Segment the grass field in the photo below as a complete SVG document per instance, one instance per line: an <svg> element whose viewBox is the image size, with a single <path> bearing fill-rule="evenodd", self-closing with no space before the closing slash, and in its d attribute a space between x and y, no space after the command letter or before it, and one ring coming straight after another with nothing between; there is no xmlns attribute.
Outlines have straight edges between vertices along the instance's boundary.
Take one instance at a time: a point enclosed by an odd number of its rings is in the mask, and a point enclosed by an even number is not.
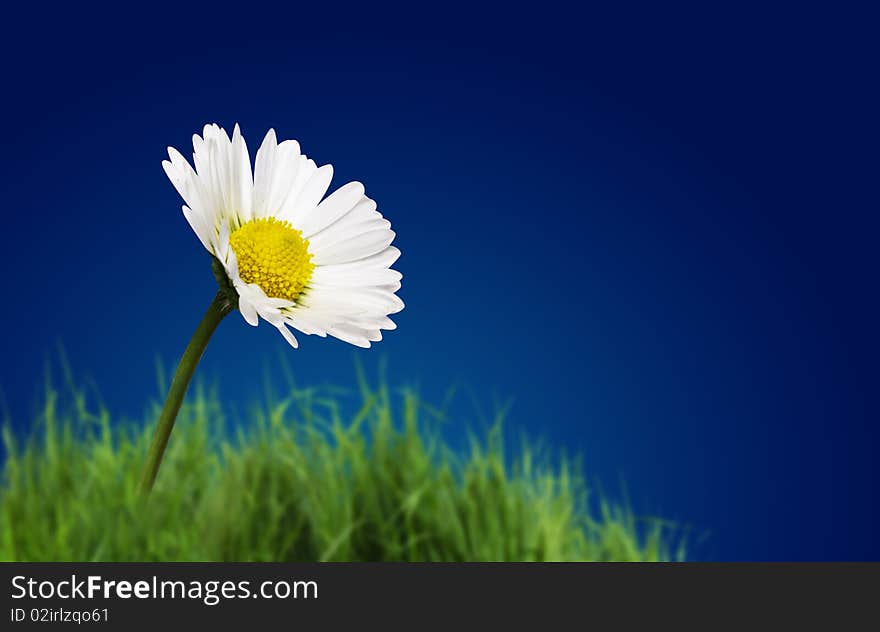
<svg viewBox="0 0 880 632"><path fill-rule="evenodd" d="M291 388L289 394L254 407L243 427L233 428L210 389L196 387L183 406L152 496L145 503L136 492L141 467L160 405L152 405L143 423L116 422L104 408L90 404L80 388L46 389L43 410L30 438L15 437L8 423L4 429L5 456L0 493L0 559L36 561L353 561L662 560L683 558L681 547L672 548L669 530L658 520L637 520L629 510L603 502L589 502L579 465L559 458L541 458L527 445L514 452L504 449L500 422L480 438L471 437L469 450L452 450L439 434L440 415L413 392L370 386L361 378L355 407L346 415L339 395L327 390Z"/></svg>

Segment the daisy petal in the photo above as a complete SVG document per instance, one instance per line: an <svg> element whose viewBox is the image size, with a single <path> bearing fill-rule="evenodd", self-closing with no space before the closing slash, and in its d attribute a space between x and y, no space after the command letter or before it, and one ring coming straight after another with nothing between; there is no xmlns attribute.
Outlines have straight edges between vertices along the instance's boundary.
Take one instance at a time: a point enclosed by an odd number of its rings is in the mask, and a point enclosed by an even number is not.
<svg viewBox="0 0 880 632"><path fill-rule="evenodd" d="M293 191L284 204L278 218L288 221L296 228L300 229L300 221L308 214L312 213L317 205L328 189L333 175L333 165L324 165L313 172L299 191Z"/></svg>
<svg viewBox="0 0 880 632"><path fill-rule="evenodd" d="M259 322L258 315L256 310L249 300L240 296L239 301L239 309L245 321L252 326L257 326Z"/></svg>
<svg viewBox="0 0 880 632"><path fill-rule="evenodd" d="M358 260L337 264L330 264L323 267L327 270L332 270L336 272L356 272L379 269L390 268L400 256L400 250L393 246L390 246L379 253Z"/></svg>
<svg viewBox="0 0 880 632"><path fill-rule="evenodd" d="M272 178L277 146L277 141L274 129L270 129L257 152L254 173L254 186L252 198L252 213L257 214L267 209L272 182Z"/></svg>
<svg viewBox="0 0 880 632"><path fill-rule="evenodd" d="M209 229L205 226L201 218L194 215L190 208L185 205L182 208L183 213L190 226L208 252L212 252L211 242Z"/></svg>
<svg viewBox="0 0 880 632"><path fill-rule="evenodd" d="M298 348L298 342L291 331L283 323L277 326L278 330L285 339L294 349Z"/></svg>
<svg viewBox="0 0 880 632"><path fill-rule="evenodd" d="M238 213L242 224L252 219L251 211L253 180L249 155L245 141L240 132L239 125L235 124L230 150L232 186L231 198L232 211Z"/></svg>
<svg viewBox="0 0 880 632"><path fill-rule="evenodd" d="M313 262L317 265L327 265L350 262L365 258L382 252L394 239L396 233L387 229L377 229L356 235L332 246L324 249L317 248L313 249Z"/></svg>
<svg viewBox="0 0 880 632"><path fill-rule="evenodd" d="M365 334L365 330L355 327L342 325L331 328L328 333L332 336L358 347L365 348L369 348L372 344Z"/></svg>
<svg viewBox="0 0 880 632"><path fill-rule="evenodd" d="M364 198L365 188L360 182L351 182L339 188L318 204L314 211L306 215L300 223L300 228L304 237L308 238L329 226L348 213Z"/></svg>

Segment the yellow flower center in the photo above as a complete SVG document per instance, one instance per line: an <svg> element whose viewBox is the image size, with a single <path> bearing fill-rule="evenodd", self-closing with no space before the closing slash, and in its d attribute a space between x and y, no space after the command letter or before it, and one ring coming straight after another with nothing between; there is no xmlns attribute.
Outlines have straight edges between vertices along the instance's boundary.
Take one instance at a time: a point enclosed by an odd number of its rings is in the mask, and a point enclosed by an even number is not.
<svg viewBox="0 0 880 632"><path fill-rule="evenodd" d="M309 241L303 239L301 231L294 229L288 222L271 218L251 220L233 232L230 237L230 244L237 257L240 277L244 282L258 284L269 297L287 299L293 301L297 298L309 281L315 266L311 261L312 257L308 250Z"/></svg>

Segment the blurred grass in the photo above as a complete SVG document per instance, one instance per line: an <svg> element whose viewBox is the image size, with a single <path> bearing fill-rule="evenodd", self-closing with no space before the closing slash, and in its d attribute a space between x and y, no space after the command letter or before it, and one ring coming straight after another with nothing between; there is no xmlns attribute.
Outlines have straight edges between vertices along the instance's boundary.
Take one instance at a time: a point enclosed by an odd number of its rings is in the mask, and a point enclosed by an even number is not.
<svg viewBox="0 0 880 632"><path fill-rule="evenodd" d="M33 561L476 561L589 560L650 561L684 557L682 549L670 550L669 529L659 520L638 521L628 509L600 501L591 503L577 463L541 458L526 443L512 460L503 444L500 420L480 440L471 436L469 450L455 452L439 437L437 412L410 390L393 395L386 386L370 387L361 375L358 412L345 416L339 395L329 390L291 388L287 397L269 397L249 415L246 426L231 430L216 393L197 386L183 406L152 496L145 504L136 495L141 468L160 405L151 405L144 424L116 423L105 408L88 403L84 389L68 386L60 392L48 384L36 431L24 441L17 440L7 423L3 431L6 456L0 485L0 559Z"/></svg>

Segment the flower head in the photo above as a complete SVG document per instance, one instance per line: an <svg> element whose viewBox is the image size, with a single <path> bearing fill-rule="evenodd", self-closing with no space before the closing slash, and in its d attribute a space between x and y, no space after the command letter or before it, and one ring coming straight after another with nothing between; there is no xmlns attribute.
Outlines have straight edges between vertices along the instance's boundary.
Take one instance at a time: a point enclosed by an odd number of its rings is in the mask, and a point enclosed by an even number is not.
<svg viewBox="0 0 880 632"><path fill-rule="evenodd" d="M389 268L401 254L391 243L395 235L359 182L348 183L325 198L333 173L332 165L318 166L304 155L295 139L277 143L274 130L269 130L257 153L253 173L245 141L236 125L231 139L217 124L205 126L202 136L193 135L193 168L176 149L168 147L169 159L162 162L166 173L186 203L182 212L205 248L216 258L237 296L238 309L249 324L256 326L260 317L275 326L292 346L298 346L289 326L305 334L330 335L360 347L369 347L371 342L381 340L381 330L396 328L388 316L404 308L397 294L402 274Z"/></svg>

